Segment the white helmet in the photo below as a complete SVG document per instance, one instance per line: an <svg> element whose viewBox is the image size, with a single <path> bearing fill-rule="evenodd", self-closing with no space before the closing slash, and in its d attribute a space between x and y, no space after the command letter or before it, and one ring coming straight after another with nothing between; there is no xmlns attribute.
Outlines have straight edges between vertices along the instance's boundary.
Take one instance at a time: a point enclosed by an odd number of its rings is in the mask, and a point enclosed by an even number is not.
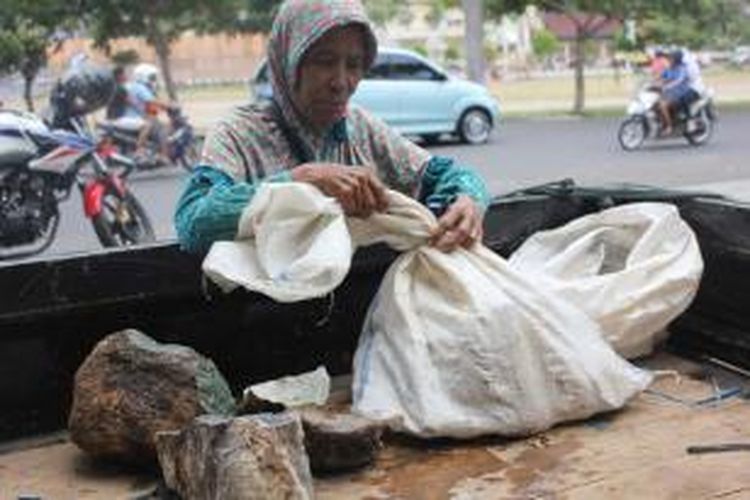
<svg viewBox="0 0 750 500"><path fill-rule="evenodd" d="M136 66L133 71L133 79L138 82L156 89L158 83L159 71L157 67L151 64L145 63L141 63Z"/></svg>

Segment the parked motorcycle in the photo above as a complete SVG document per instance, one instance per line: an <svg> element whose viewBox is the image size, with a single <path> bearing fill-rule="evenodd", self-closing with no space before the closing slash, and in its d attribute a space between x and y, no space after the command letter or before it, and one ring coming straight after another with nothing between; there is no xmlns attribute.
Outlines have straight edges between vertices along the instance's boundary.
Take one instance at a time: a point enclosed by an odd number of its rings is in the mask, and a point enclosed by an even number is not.
<svg viewBox="0 0 750 500"><path fill-rule="evenodd" d="M52 129L34 114L0 109L0 260L37 254L48 248L54 240L60 220L59 204L70 197L73 186L77 186L82 195L84 213L90 220L101 244L106 247L130 245L155 240L150 220L142 205L127 188L126 177L135 166L131 160L116 153L106 140L96 141L80 131Z"/></svg>
<svg viewBox="0 0 750 500"><path fill-rule="evenodd" d="M687 106L682 106L673 112L673 133L668 136L661 135L662 125L658 105L661 93L658 87L648 84L641 87L633 101L628 105L627 116L620 125L618 133L618 139L622 148L628 152L640 148L647 139L658 139L684 137L691 144L696 146L706 144L713 134L715 122L717 117L713 101L713 91L708 91Z"/></svg>
<svg viewBox="0 0 750 500"><path fill-rule="evenodd" d="M192 171L199 159L200 150L202 139L195 134L192 126L182 111L180 107L174 106L166 110L169 121L170 133L167 139L169 164L163 163L160 159L160 147L156 139L149 137L146 146L146 154L138 157L135 156L137 140L142 124L138 122L125 119L104 121L97 124L97 129L100 135L109 137L120 153L133 159L139 169L151 169L171 164L181 166L188 171Z"/></svg>

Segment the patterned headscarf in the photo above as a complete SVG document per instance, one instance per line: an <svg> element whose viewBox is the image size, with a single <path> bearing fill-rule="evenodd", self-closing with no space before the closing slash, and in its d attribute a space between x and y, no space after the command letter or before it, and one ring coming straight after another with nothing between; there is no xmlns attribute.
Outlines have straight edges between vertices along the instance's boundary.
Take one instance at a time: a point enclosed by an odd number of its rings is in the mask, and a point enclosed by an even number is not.
<svg viewBox="0 0 750 500"><path fill-rule="evenodd" d="M293 128L299 128L299 114L295 111L291 95L296 86L301 62L308 49L332 29L354 24L362 27L365 41L365 69L370 68L377 52L377 42L369 20L361 3L357 0L336 0L322 1L300 0L288 0L282 4L273 24L268 47L268 59L274 99L280 107L286 119Z"/></svg>
<svg viewBox="0 0 750 500"><path fill-rule="evenodd" d="M381 121L355 105L348 104L346 117L337 122L321 137L308 128L293 105L291 93L297 83L299 68L308 49L332 29L353 24L363 26L367 68L376 56L377 44L370 23L359 0L285 0L276 16L269 41L268 58L275 104L253 104L237 108L233 116L221 122L207 139L203 154L203 163L223 170L236 179L254 182L271 175L280 174L303 162L327 162L372 167L387 186L410 195L416 195L423 170L431 155L404 138Z"/></svg>

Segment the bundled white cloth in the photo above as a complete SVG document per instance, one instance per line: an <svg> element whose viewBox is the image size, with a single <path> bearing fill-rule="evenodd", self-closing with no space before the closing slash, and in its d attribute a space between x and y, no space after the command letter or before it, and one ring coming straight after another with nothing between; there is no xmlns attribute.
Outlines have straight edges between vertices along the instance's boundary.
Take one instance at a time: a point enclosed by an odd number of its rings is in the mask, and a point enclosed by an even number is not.
<svg viewBox="0 0 750 500"><path fill-rule="evenodd" d="M652 375L635 367L616 354L607 342L600 318L559 294L551 277L541 282L537 273L529 273L522 264L533 262L531 257L519 260L517 268L481 245L444 254L427 244L437 220L425 207L404 195L389 191L389 210L366 219L346 218L335 202L307 184L265 184L241 217L238 241L215 243L202 265L205 273L226 289L240 285L284 302L314 297L330 292L344 279L355 247L382 241L403 252L390 267L369 309L354 361L353 409L367 417L389 419L396 429L422 436L468 437L483 434L519 435L543 430L561 421L584 418L598 412L619 408L650 383ZM591 273L589 265L581 267Z"/></svg>
<svg viewBox="0 0 750 500"><path fill-rule="evenodd" d="M542 287L569 301L583 310L599 324L605 338L620 355L631 358L651 353L655 343L664 337L666 326L690 305L698 289L704 266L698 242L690 227L682 220L676 207L662 203L637 203L624 205L577 219L562 227L533 234L510 258L510 265L525 276L532 277Z"/></svg>

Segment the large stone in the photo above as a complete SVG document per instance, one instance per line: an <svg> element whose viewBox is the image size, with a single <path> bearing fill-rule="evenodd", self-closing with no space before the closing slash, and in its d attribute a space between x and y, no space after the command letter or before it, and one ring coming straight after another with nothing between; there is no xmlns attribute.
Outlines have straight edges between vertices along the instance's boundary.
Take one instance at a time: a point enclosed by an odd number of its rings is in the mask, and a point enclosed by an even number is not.
<svg viewBox="0 0 750 500"><path fill-rule="evenodd" d="M188 347L170 344L161 344L135 330L125 330L110 335L98 343L76 372L73 401L68 423L71 439L82 449L91 454L134 463L156 463L155 432L181 429L201 414L231 415L234 411L234 400L226 382L212 361Z"/></svg>
<svg viewBox="0 0 750 500"><path fill-rule="evenodd" d="M305 444L312 470L315 474L345 471L361 467L373 463L382 447L381 438L385 425L381 422L376 422L358 416L328 408L305 407L297 410L301 416L305 437Z"/></svg>
<svg viewBox="0 0 750 500"><path fill-rule="evenodd" d="M196 418L193 424L181 431L161 432L157 433L157 449L165 483L185 500L288 500L313 498L313 486L308 459L304 449L302 427L296 414L287 412L275 414L268 413L234 418L225 418L207 415Z"/></svg>

